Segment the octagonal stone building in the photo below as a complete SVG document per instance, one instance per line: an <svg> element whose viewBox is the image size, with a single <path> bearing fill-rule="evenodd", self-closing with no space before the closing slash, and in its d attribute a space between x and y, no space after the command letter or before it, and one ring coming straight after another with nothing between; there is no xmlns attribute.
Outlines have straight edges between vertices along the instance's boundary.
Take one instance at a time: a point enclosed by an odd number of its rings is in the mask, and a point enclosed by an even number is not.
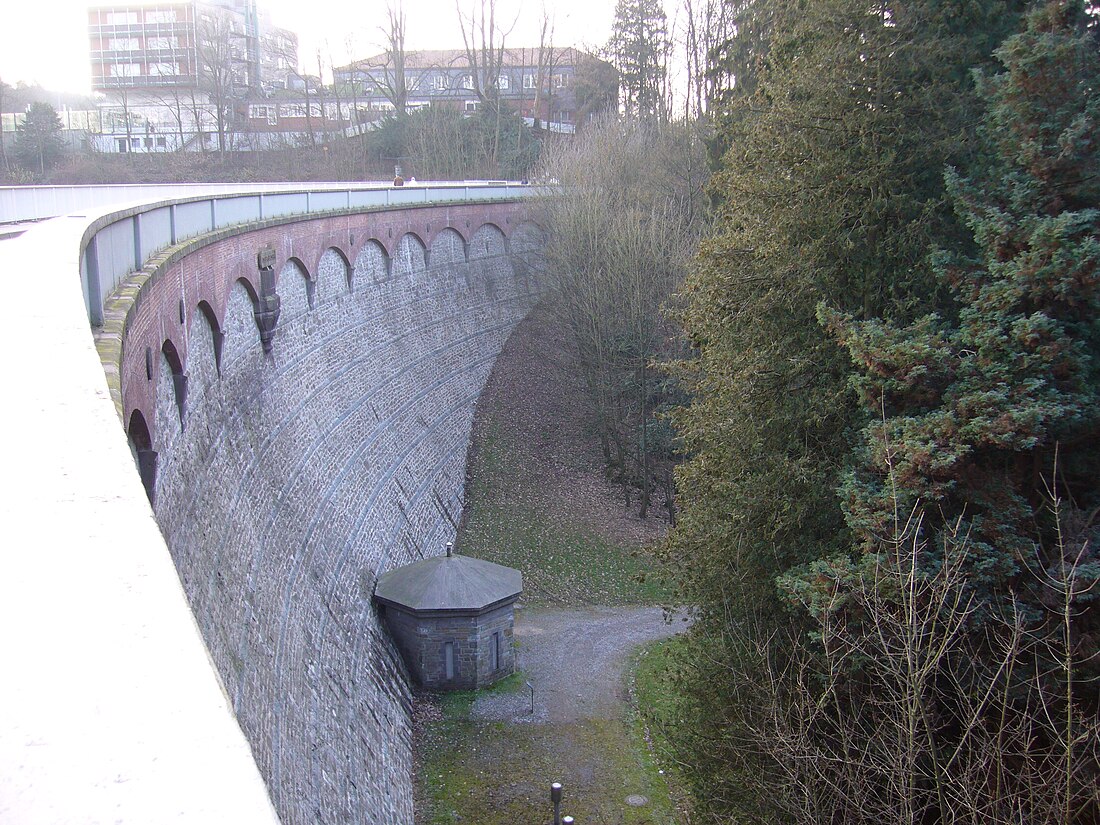
<svg viewBox="0 0 1100 825"><path fill-rule="evenodd" d="M436 691L468 690L486 686L513 673L515 669L513 635L515 602L522 591L522 577L518 570L475 558L457 555L448 543L446 555L425 559L388 572L379 578L374 595L380 613L414 680L423 688Z"/></svg>

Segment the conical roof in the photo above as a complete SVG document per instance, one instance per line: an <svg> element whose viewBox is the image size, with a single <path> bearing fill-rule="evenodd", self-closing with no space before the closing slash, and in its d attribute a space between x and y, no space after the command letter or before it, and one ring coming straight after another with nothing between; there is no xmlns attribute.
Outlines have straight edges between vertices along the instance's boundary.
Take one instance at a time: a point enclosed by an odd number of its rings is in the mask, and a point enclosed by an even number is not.
<svg viewBox="0 0 1100 825"><path fill-rule="evenodd" d="M429 558L390 571L380 576L375 589L375 597L383 601L418 611L455 610L481 610L494 604L518 596L522 589L522 577L518 570L475 558L455 554Z"/></svg>

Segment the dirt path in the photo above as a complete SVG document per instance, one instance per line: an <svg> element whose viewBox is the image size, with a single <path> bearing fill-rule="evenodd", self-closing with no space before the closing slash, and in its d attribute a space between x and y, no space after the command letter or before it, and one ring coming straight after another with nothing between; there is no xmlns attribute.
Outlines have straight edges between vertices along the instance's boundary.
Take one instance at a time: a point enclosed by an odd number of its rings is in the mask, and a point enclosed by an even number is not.
<svg viewBox="0 0 1100 825"><path fill-rule="evenodd" d="M521 675L476 694L417 695L413 709L417 781L415 807L417 825L471 822L480 825L511 825L549 821L548 787L555 780L565 784L566 812L581 822L608 825L671 825L680 821L664 774L647 747L643 726L632 710L625 677L639 646L674 634L685 626L680 620L666 625L659 604L664 596L649 546L660 540L667 526L655 516L642 521L625 503L622 491L607 482L586 411L587 403L561 327L547 307L539 306L517 328L496 363L477 408L466 489L466 506L458 540L460 552L521 570L526 607L516 613L515 636ZM533 711L526 681L535 688Z"/></svg>
<svg viewBox="0 0 1100 825"><path fill-rule="evenodd" d="M631 711L625 676L639 645L670 636L685 627L681 620L665 623L661 609L653 607L530 607L518 612L515 630L522 678L535 686L534 713L528 688L514 681L504 689L449 697L418 694L414 704L419 775L423 778L417 787L416 818L418 825L473 821L479 825L510 825L548 821L551 811L547 797L550 782L564 783L565 812L581 821L611 825L672 825L681 821L665 775L646 748L640 724Z"/></svg>
<svg viewBox="0 0 1100 825"><path fill-rule="evenodd" d="M624 668L632 652L640 645L675 634L685 626L682 621L665 622L660 607L593 607L565 609L532 607L517 611L515 633L518 644L518 666L534 689L534 710L532 714L530 691L519 694L489 694L478 697L472 705L471 718L483 721L503 721L518 723L572 722L587 719L613 719L623 715L627 702L623 681Z"/></svg>

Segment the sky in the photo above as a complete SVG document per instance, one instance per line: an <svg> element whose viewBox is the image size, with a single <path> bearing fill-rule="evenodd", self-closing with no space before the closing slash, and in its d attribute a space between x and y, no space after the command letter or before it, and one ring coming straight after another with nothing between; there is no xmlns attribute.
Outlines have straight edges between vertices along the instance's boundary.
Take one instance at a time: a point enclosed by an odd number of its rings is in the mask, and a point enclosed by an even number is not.
<svg viewBox="0 0 1100 825"><path fill-rule="evenodd" d="M87 5L104 5L108 2L88 4L87 0L9 0L0 12L0 80L14 86L18 81L37 82L51 90L90 94L90 73L86 18ZM380 51L386 0L258 0L260 6L269 10L274 24L299 34L299 58L303 72L316 73L317 54L320 50L326 63L342 64ZM517 20L512 32L506 39L506 45L537 46L544 7L548 10L554 26L554 46L600 47L608 40L616 0L497 0L498 15L508 21ZM407 49L462 48L454 0L403 0L407 19ZM477 0L458 0L467 8Z"/></svg>

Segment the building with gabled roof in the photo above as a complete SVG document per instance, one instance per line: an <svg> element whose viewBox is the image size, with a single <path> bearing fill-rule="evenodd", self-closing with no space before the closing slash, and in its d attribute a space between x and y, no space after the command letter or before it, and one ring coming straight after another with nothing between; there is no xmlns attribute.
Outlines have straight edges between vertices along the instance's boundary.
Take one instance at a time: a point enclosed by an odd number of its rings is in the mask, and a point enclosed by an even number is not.
<svg viewBox="0 0 1100 825"><path fill-rule="evenodd" d="M618 74L609 63L573 47L508 48L482 59L481 52L460 49L408 51L404 55L403 67L406 108L412 110L435 105L451 106L473 114L490 98L500 100L506 107L535 123L555 131L572 132L595 114L616 106L618 93ZM401 79L392 53L384 52L334 69L335 82L349 88L374 111L394 111Z"/></svg>

